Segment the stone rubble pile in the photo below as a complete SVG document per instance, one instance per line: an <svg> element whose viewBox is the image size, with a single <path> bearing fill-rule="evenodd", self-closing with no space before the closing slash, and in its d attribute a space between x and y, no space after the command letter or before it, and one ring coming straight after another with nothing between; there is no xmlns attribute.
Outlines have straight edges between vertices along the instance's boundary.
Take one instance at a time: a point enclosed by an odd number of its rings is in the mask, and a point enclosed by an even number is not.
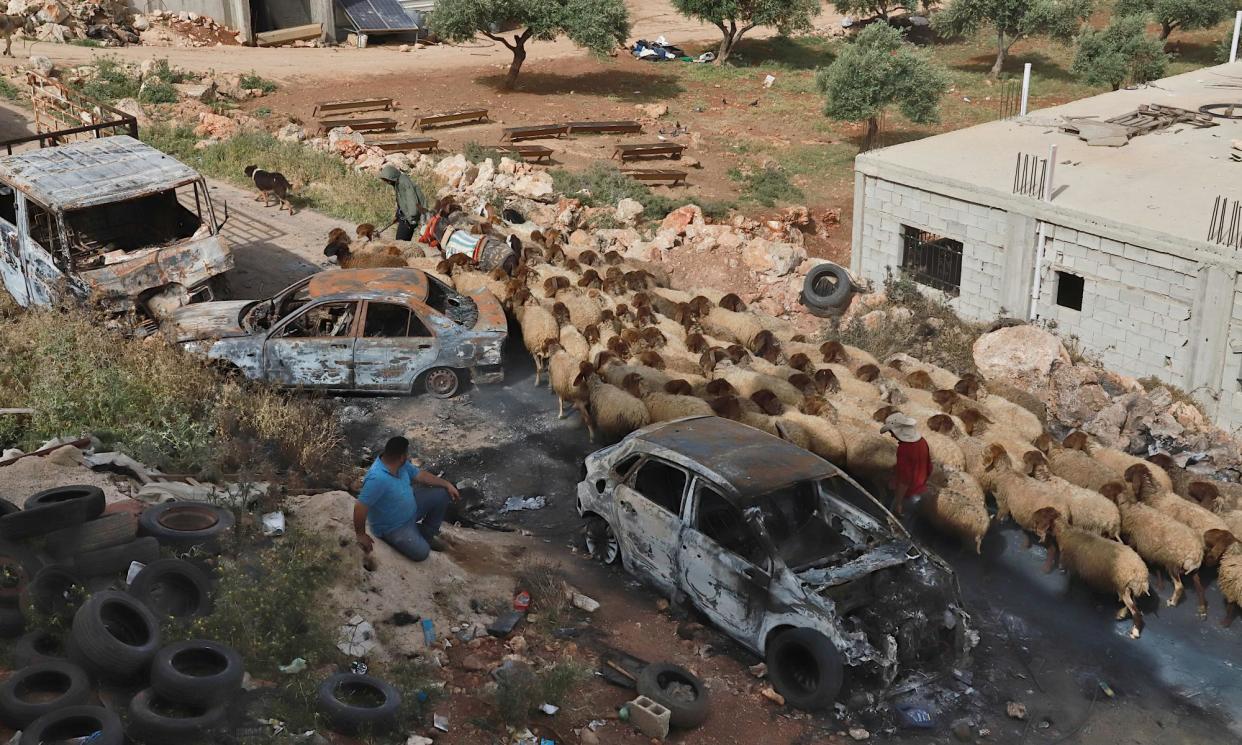
<svg viewBox="0 0 1242 745"><path fill-rule="evenodd" d="M125 0L8 0L4 11L10 15L33 18L35 40L62 43L89 38L104 46L118 46L134 44L146 44L160 46L216 46L226 39L235 44L237 31L222 27L211 17L191 12L174 12L156 9L147 14L136 13Z"/></svg>

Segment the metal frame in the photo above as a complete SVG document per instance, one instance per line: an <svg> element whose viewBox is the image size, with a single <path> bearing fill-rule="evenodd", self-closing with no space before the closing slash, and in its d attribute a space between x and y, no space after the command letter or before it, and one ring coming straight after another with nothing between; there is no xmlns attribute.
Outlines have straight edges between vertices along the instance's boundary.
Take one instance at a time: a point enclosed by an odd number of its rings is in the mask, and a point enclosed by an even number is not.
<svg viewBox="0 0 1242 745"><path fill-rule="evenodd" d="M902 250L901 269L917 282L933 288L955 297L960 296L960 290L964 247L962 242L941 236L907 225L902 225Z"/></svg>

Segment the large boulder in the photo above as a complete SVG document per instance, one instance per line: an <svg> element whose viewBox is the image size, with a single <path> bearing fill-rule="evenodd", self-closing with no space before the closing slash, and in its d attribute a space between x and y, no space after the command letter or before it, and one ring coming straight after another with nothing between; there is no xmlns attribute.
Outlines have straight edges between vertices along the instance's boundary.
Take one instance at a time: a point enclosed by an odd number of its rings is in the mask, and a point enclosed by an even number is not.
<svg viewBox="0 0 1242 745"><path fill-rule="evenodd" d="M208 112L199 112L199 122L194 131L196 136L218 140L230 138L238 132L238 124L228 117Z"/></svg>
<svg viewBox="0 0 1242 745"><path fill-rule="evenodd" d="M664 218L661 224L661 229L673 229L680 235L685 233L688 226L692 224L701 224L705 222L702 210L696 205L690 204L672 211Z"/></svg>
<svg viewBox="0 0 1242 745"><path fill-rule="evenodd" d="M550 200L554 194L554 186L551 174L545 171L537 171L517 177L510 190L516 195L536 200Z"/></svg>
<svg viewBox="0 0 1242 745"><path fill-rule="evenodd" d="M636 200L629 198L624 198L618 201L615 212L615 217L617 221L624 225L632 226L637 223L644 211L644 206Z"/></svg>
<svg viewBox="0 0 1242 745"><path fill-rule="evenodd" d="M986 379L998 379L1012 382L1034 390L1043 389L1056 362L1070 363L1070 357L1062 342L1054 335L1036 326L1021 325L1000 329L981 336L975 343L972 350L975 366Z"/></svg>
<svg viewBox="0 0 1242 745"><path fill-rule="evenodd" d="M778 277L788 275L807 258L806 251L801 247L788 243L770 241L762 238L754 238L743 247L742 258L747 267L758 273L765 273Z"/></svg>

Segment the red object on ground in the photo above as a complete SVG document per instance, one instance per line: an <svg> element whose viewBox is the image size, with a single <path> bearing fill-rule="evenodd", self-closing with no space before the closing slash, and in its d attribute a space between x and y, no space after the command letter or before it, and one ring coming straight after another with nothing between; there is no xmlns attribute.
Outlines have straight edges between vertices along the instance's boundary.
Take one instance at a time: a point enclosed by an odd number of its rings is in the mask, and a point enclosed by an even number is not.
<svg viewBox="0 0 1242 745"><path fill-rule="evenodd" d="M521 612L526 612L530 606L531 598L529 593L525 591L520 591L515 595L513 604L514 610Z"/></svg>
<svg viewBox="0 0 1242 745"><path fill-rule="evenodd" d="M928 444L925 439L921 438L914 443L898 442L895 472L895 482L908 484L905 494L897 495L903 498L911 497L922 492L932 472L932 466Z"/></svg>

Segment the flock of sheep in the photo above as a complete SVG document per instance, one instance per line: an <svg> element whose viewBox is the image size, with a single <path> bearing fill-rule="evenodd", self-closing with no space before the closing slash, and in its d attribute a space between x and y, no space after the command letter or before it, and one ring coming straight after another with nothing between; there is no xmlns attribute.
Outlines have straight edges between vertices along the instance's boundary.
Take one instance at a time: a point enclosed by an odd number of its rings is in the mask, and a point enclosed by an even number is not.
<svg viewBox="0 0 1242 745"><path fill-rule="evenodd" d="M556 231L534 232L522 251L515 273L478 271L465 257L408 259L408 263L452 283L460 292L484 288L499 297L520 324L524 345L536 362L536 386L545 372L564 419L566 403L580 414L592 438L616 439L647 424L694 415L718 415L750 425L797 444L838 465L870 487L885 487L896 462L896 442L879 431L886 417L899 411L918 420L936 468L932 487L918 507L931 524L978 552L993 521L1008 518L1049 546L1047 571L1059 552L1061 566L1100 592L1115 593L1122 605L1117 618L1134 617L1130 637L1138 638L1144 624L1135 600L1149 592L1149 567L1168 575L1174 588L1167 605L1178 605L1188 576L1198 593L1200 616L1206 617L1202 570L1213 565L1228 608L1223 624L1228 625L1242 597L1242 485L1199 480L1163 454L1144 460L1093 442L1083 432L1073 432L1059 443L1046 432L1037 402L1017 390L940 368L901 354L881 362L863 350L835 341L812 343L787 322L746 308L739 296L706 290L694 294L673 289L661 268L607 252L570 248ZM996 502L995 519L988 510L988 495Z"/></svg>

